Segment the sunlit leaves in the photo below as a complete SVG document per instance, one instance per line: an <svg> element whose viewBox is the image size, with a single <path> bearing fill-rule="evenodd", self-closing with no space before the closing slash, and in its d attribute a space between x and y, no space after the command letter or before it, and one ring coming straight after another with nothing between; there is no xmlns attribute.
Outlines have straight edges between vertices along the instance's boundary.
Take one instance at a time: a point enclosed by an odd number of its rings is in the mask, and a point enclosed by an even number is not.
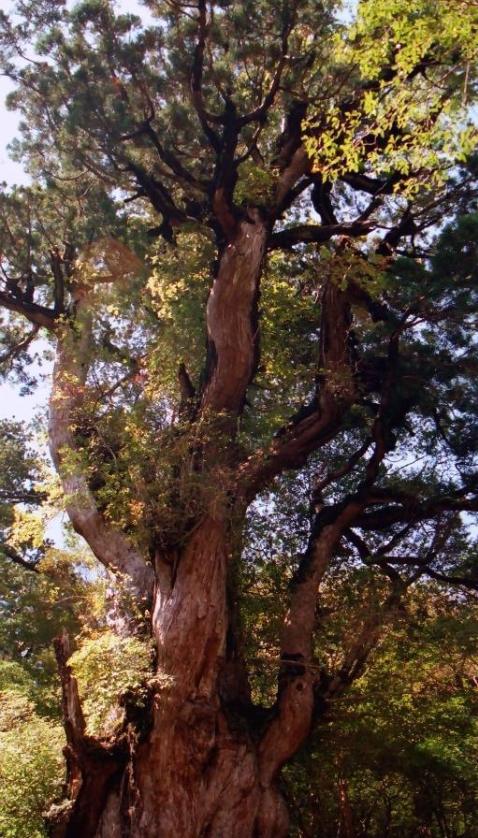
<svg viewBox="0 0 478 838"><path fill-rule="evenodd" d="M78 649L72 656L69 662L78 681L89 734L112 735L121 723L123 716L123 712L119 704L119 699L127 690L136 691L145 684L147 676L151 674L152 650L147 642L133 637L122 638L109 631L101 634L85 638Z"/></svg>
<svg viewBox="0 0 478 838"><path fill-rule="evenodd" d="M448 169L458 159L466 159L476 145L477 135L468 106L472 104L476 86L478 17L475 5L418 0L405 4L392 0L376 3L365 0L359 4L357 21L337 41L336 59L342 64L342 73L354 81L348 96L332 97L326 109L310 115L306 143L317 169L333 180L346 172L368 171L385 177L394 172L401 176L395 180L395 189L412 196L420 189L439 186L444 180Z"/></svg>
<svg viewBox="0 0 478 838"><path fill-rule="evenodd" d="M46 834L43 816L50 803L61 795L64 778L64 765L62 749L64 744L64 736L62 726L38 715L30 701L17 688L0 692L0 833L6 838L43 838Z"/></svg>

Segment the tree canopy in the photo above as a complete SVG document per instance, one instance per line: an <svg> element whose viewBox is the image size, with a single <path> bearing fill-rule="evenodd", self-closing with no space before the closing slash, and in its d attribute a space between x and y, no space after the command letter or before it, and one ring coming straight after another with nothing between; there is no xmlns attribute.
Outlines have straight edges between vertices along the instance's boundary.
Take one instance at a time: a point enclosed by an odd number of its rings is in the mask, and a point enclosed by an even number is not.
<svg viewBox="0 0 478 838"><path fill-rule="evenodd" d="M54 714L53 635L61 681L67 750L66 801L50 814L57 835L210 836L353 835L474 835L476 724L476 632L477 392L478 165L476 117L478 6L474 0L360 0L351 20L333 0L235 2L231 0L144 0L144 16L124 13L108 0L22 2L0 18L0 51L3 71L15 84L8 104L22 115L13 153L31 177L30 186L3 188L0 245L1 364L3 372L29 391L35 384L33 353L55 352L47 436L57 481L38 474L37 458L19 427L5 423L0 516L5 658L18 664L18 649L32 649L19 664L37 684L29 695L42 719ZM36 509L47 503L60 505L95 557L46 543ZM27 642L24 611L45 598ZM13 596L23 609L11 617Z"/></svg>

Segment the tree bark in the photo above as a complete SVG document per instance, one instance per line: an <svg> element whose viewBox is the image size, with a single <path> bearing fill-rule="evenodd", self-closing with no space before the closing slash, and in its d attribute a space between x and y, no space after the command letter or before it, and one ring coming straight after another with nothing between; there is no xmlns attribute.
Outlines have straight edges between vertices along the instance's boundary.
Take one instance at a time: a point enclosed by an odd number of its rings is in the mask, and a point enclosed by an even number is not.
<svg viewBox="0 0 478 838"><path fill-rule="evenodd" d="M85 734L81 712L68 713L68 749L75 776L70 778L70 791L74 798L62 833L55 824L55 836L78 836L85 838L154 838L214 836L277 838L288 834L287 810L277 787L277 775L265 772L260 747L261 727L254 719L243 678L230 675L237 667L234 648L229 641L231 615L227 600L227 570L231 551L226 523L207 516L179 555L171 583L157 586L152 622L158 652L156 676L152 679L149 710L141 709L136 719L128 709L129 726L113 746L93 749ZM64 707L70 708L72 688L71 678L64 678ZM93 805L101 809L95 819L90 812ZM92 806L85 807L85 793ZM96 781L92 789L91 775Z"/></svg>
<svg viewBox="0 0 478 838"><path fill-rule="evenodd" d="M282 643L284 671L275 708L267 714L253 706L234 636L234 605L228 597L228 576L231 565L231 498L218 492L188 536L179 537L178 545L159 551L152 569L121 534L106 526L78 469L63 466L64 451L75 450L72 426L85 384L89 346L89 302L79 295L77 319L84 307L86 321L60 339L51 416L52 451L69 501L68 511L76 529L81 532L104 565L130 579L137 597L151 589L149 571L155 578L151 612L151 630L157 653L157 669L150 685L148 709L127 706L125 728L113 743L91 742L81 729L69 733L70 764L77 773L69 782L72 802L65 816L63 835L97 838L155 838L159 836L251 838L279 838L288 834L288 813L278 787L281 769L305 740L313 720L315 675L310 665L317 586L335 548L343 526L350 523L347 512L321 534L307 559L311 566L293 593ZM269 227L258 211L238 223L222 254L207 306L209 364L197 418L215 416L222 441L213 434L202 458L206 486L231 467L230 454L224 450L225 437L234 440L235 426L256 368L258 353L257 312L259 285ZM337 423L342 407L353 399L347 340L350 325L349 306L342 292L329 283L324 289L321 358L322 385L313 420L320 428ZM71 680L63 678L65 708L70 700ZM314 445L321 433L313 427ZM246 509L239 490L238 503ZM299 665L291 668L290 657Z"/></svg>

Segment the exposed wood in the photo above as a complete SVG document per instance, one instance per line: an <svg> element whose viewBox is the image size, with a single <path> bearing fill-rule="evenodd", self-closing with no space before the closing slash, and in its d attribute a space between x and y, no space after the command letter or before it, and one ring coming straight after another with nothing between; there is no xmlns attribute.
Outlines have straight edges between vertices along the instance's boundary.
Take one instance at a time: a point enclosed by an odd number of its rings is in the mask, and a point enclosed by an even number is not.
<svg viewBox="0 0 478 838"><path fill-rule="evenodd" d="M242 410L247 390L255 371L258 357L258 323L257 308L260 279L268 236L268 226L258 210L250 211L248 219L240 222L236 234L223 251L216 276L211 289L207 306L207 322L209 365L207 382L202 397L203 410L236 415Z"/></svg>

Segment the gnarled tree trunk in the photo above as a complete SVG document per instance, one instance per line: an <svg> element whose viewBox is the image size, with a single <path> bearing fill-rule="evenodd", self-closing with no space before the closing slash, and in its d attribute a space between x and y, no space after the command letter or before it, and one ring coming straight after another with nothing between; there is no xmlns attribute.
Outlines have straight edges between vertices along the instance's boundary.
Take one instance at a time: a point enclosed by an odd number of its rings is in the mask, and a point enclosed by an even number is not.
<svg viewBox="0 0 478 838"><path fill-rule="evenodd" d="M102 563L121 579L146 617L157 650L156 672L150 683L147 707L135 706L135 696L125 697L125 728L113 740L103 741L87 736L76 684L68 666L66 649L59 642L58 649L67 737L69 804L57 814L53 835L88 838L155 838L212 836L278 838L288 833L287 811L278 786L281 767L291 758L308 735L317 706L317 673L312 661L317 588L343 532L364 509L364 498L356 494L324 517L319 514L309 544L294 578L281 644L281 666L276 703L271 711L253 706L236 629L236 605L230 583L234 526L240 529L247 505L264 484L285 468L303 463L309 452L336 432L344 407L355 399L348 344L350 309L346 294L329 281L323 290L319 389L309 408L292 419L267 449L244 461L237 452L234 438L248 387L254 375L258 356L257 311L259 284L270 226L258 209L228 228L207 306L208 363L202 392L196 395L186 383L196 490L201 496L194 519L157 551L152 566L129 539L105 520L75 457L75 427L86 385L91 341L92 290L79 280L75 291L76 323L59 328L50 428L52 455L63 482L70 518ZM375 640L376 626L370 626L351 649L337 678L330 681L329 692L335 697L359 671L358 662ZM198 444L193 427L204 421L207 439ZM136 630L125 621L123 631Z"/></svg>
<svg viewBox="0 0 478 838"><path fill-rule="evenodd" d="M86 735L74 679L63 660L64 707L70 759L70 791L75 799L63 827L57 826L55 835L107 838L121 838L126 835L147 838L176 835L193 838L201 836L286 836L288 827L287 811L276 784L277 777L260 747L263 722L255 718L232 635L231 614L227 602L227 567L230 554L226 525L208 516L192 535L179 558L174 584L168 591L158 587L152 621L158 650L157 677L153 679L148 707L133 720L133 711L129 708L130 729L114 746L91 742Z"/></svg>
<svg viewBox="0 0 478 838"><path fill-rule="evenodd" d="M57 835L105 838L163 836L279 836L287 834L287 812L276 783L283 758L282 751L275 760L261 745L268 722L253 707L235 636L235 609L228 582L232 555L231 497L224 499L219 483L214 501L206 500L188 535L179 533L178 544L156 554L154 568L143 560L126 537L106 524L76 463L67 453L75 448L74 429L85 387L90 351L90 290L79 282L77 294L76 325L59 333L50 426L52 453L68 497L68 511L76 529L85 537L100 561L127 582L140 607L149 606L151 632L157 652L157 671L151 681L147 709L127 705L125 729L114 741L102 742L87 736L75 681L68 667L66 651L59 642L58 653L63 686L68 755L70 804L58 814L52 832ZM257 211L237 224L225 244L210 295L208 307L208 370L194 422L202 417L215 428L199 454L206 487L234 464L231 459L237 419L257 362L257 299L269 225ZM287 756L301 743L297 740L287 751ZM238 501L244 515L245 503Z"/></svg>

